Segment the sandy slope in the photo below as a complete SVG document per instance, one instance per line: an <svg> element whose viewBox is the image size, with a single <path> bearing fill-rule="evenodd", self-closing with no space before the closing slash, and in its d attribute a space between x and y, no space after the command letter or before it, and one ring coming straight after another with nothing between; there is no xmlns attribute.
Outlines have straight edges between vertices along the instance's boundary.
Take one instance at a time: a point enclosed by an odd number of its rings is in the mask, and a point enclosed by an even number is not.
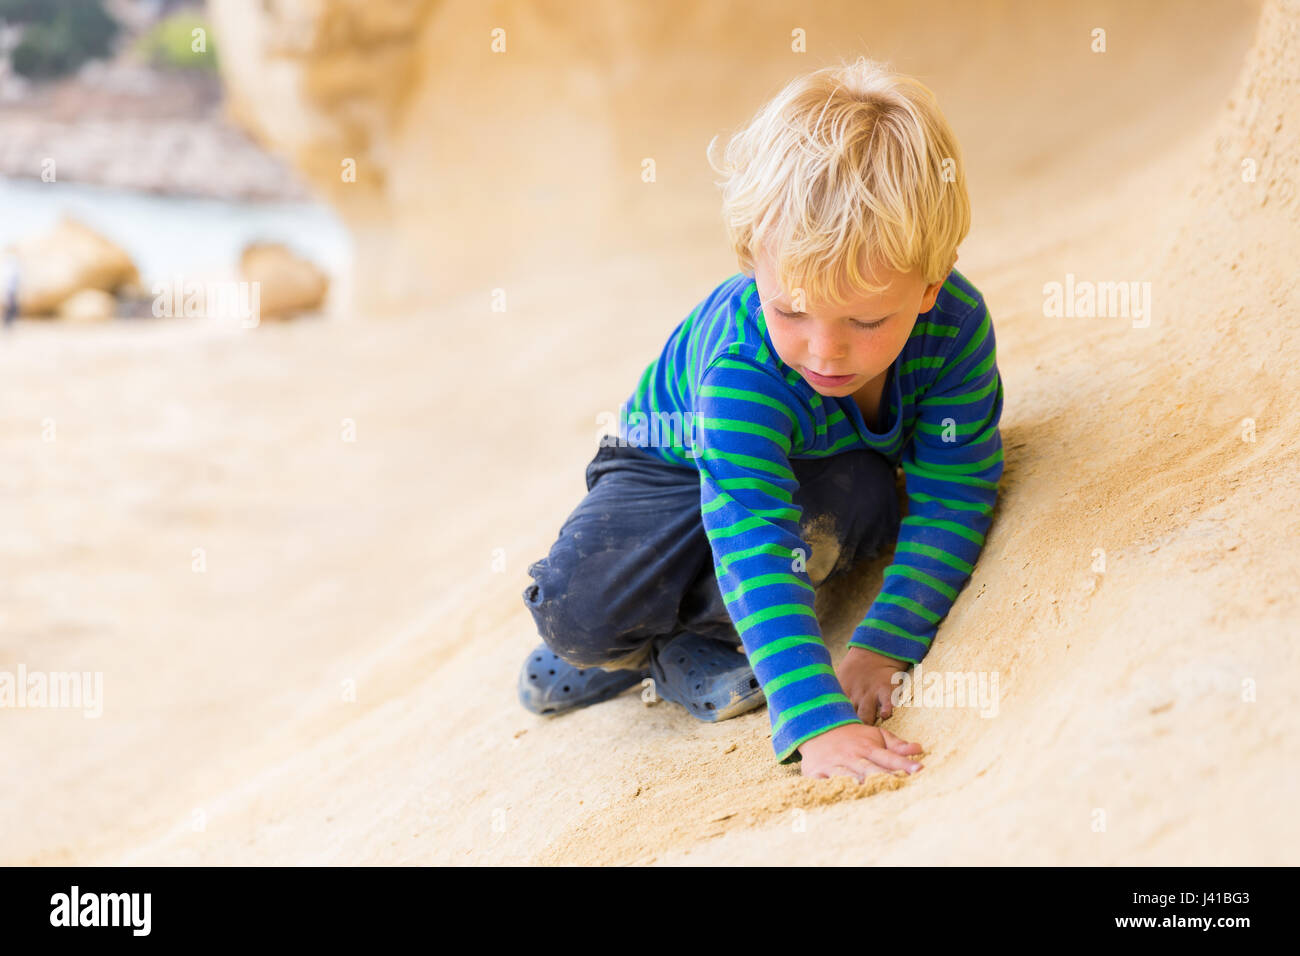
<svg viewBox="0 0 1300 956"><path fill-rule="evenodd" d="M994 718L966 709L902 709L890 728L927 746L926 769L912 779L806 781L771 759L765 711L708 727L671 705L644 706L635 694L550 722L525 714L512 697L517 664L535 640L518 592L580 492L600 409L614 409L667 330L733 265L707 226L713 209L690 220L688 241L611 252L584 273L580 293L564 270L510 271L508 316L489 313L481 285L395 319L298 324L234 339L181 324L99 329L21 327L0 348L5 495L0 496L0 667L103 669L107 704L98 722L63 712L3 712L0 759L18 783L0 795L1 862L836 862L1294 863L1300 656L1300 472L1293 414L1300 326L1300 2L1198 4L1194 14L1119 5L1032 17L1001 4L953 31L969 44L958 62L949 33L895 11L880 20L871 48L926 76L953 117L970 166L977 220L960 265L991 302L1007 392L1005 493L984 555L925 664L935 670L997 670L1002 700ZM1042 285L1066 277L1152 283L1153 321L1044 317ZM878 585L883 559L818 598L836 652ZM739 123L763 95L748 84L720 122ZM1108 25L1108 60L1086 52L1089 29ZM471 371L487 364L506 378L483 388ZM191 573L194 547L207 549L207 574ZM39 441L44 418L58 421L58 441ZM1256 182L1241 181L1242 158L1257 159ZM343 418L357 422L357 441L340 441ZM542 387L548 371L569 387Z"/></svg>

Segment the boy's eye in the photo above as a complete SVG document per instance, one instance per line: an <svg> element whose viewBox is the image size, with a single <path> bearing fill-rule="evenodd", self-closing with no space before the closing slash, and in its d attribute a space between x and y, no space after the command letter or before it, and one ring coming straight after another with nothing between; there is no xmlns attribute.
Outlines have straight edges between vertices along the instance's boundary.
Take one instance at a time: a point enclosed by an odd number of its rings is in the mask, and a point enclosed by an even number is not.
<svg viewBox="0 0 1300 956"><path fill-rule="evenodd" d="M884 324L889 317L887 317L872 323L864 323L857 320L850 320L851 324L858 328L870 330L878 328ZM803 313L793 314L774 307L774 311L779 315L787 319L795 320L803 318Z"/></svg>

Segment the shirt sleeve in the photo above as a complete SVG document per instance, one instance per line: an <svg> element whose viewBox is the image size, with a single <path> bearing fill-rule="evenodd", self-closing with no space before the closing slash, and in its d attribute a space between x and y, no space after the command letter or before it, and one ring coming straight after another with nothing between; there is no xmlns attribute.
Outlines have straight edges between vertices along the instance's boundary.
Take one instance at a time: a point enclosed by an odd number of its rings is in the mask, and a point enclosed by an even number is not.
<svg viewBox="0 0 1300 956"><path fill-rule="evenodd" d="M885 569L882 589L848 643L900 660L920 662L930 648L938 628L971 575L989 529L1003 467L1003 449L999 426L1003 403L1003 385L997 368L995 336L988 311L981 301L982 320L963 322L938 376L919 403L915 433L901 455L909 504L899 532L894 562Z"/></svg>
<svg viewBox="0 0 1300 956"><path fill-rule="evenodd" d="M706 369L697 396L697 439L694 448L701 484L701 512L723 598L768 703L773 747L780 764L801 760L796 748L808 739L840 725L861 722L836 677L814 611L814 590L806 570L810 551L800 532L801 509L792 499L798 483L788 463L791 444L811 422L802 423L785 398L786 387L772 372L739 357L724 357Z"/></svg>

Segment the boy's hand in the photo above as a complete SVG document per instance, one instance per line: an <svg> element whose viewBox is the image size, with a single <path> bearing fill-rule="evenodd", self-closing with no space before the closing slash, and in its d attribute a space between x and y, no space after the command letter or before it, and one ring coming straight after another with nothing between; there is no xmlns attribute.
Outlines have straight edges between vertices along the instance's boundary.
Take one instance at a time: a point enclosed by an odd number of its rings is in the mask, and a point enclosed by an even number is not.
<svg viewBox="0 0 1300 956"><path fill-rule="evenodd" d="M893 675L910 667L910 662L888 657L859 647L851 647L835 671L842 687L855 709L859 718L871 726L878 719L888 718L892 712L891 696L894 689Z"/></svg>
<svg viewBox="0 0 1300 956"><path fill-rule="evenodd" d="M850 776L861 782L870 774L904 769L912 774L921 768L921 764L903 755L921 753L923 748L917 743L907 743L885 729L857 724L845 724L811 738L799 746L802 775L812 777Z"/></svg>

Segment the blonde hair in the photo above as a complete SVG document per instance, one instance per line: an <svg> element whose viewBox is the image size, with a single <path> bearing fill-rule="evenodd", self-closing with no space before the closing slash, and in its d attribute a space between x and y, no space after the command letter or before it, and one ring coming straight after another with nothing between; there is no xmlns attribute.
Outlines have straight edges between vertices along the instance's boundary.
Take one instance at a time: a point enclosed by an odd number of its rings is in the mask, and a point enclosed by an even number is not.
<svg viewBox="0 0 1300 956"><path fill-rule="evenodd" d="M712 160L715 137L705 153L712 169L723 176L723 218L742 271L751 276L760 250L771 249L778 277L787 291L800 287L809 300L843 305L856 292L879 292L885 287L871 282L867 273L881 263L903 274L918 268L927 286L949 273L958 246L970 229L970 210L959 146L930 89L915 78L894 72L884 65L859 56L856 61L820 69L794 79L729 140L721 167Z"/></svg>

